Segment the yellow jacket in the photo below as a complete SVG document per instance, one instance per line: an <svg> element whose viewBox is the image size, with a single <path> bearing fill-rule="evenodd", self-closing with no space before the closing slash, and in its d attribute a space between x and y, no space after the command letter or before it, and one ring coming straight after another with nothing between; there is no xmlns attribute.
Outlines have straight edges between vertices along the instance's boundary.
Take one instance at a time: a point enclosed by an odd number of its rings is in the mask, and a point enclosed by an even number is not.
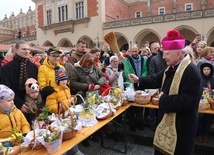
<svg viewBox="0 0 214 155"><path fill-rule="evenodd" d="M0 121L1 119L0 126L0 131L12 131L13 129L13 128L17 131L21 131L23 133L28 133L30 130L30 126L26 119L24 115L20 110L15 107L12 112L11 112L8 114L6 114L1 111L0 112ZM11 133L7 132L3 133L0 133L0 138L5 138L11 136Z"/></svg>
<svg viewBox="0 0 214 155"><path fill-rule="evenodd" d="M39 67L38 72L38 82L40 90L41 90L45 87L48 86L52 86L54 88L58 86L55 81L55 73L54 66L50 64L47 58L46 58L41 66ZM59 66L61 68L65 69L64 66L63 66L58 63L57 66Z"/></svg>
<svg viewBox="0 0 214 155"><path fill-rule="evenodd" d="M60 102L65 105L65 104L68 106L64 106L66 111L69 108L66 108L71 106L71 95L70 90L67 86L65 87L57 85L54 89L55 89L55 92L47 97L46 100L46 105L51 113L58 113L58 102Z"/></svg>

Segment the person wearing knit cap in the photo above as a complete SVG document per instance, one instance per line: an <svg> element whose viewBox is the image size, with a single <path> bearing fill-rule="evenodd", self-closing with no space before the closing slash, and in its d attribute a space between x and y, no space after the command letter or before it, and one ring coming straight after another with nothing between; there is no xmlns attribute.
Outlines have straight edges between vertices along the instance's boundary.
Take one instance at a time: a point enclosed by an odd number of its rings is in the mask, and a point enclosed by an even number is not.
<svg viewBox="0 0 214 155"><path fill-rule="evenodd" d="M203 114L199 113L197 131L197 138L196 138L199 143L208 143L209 141L210 131L212 123L213 117L213 115L209 114ZM204 93L208 93L213 91L212 90L214 89L214 78L213 74L214 70L213 65L208 62L206 62L202 64L201 63L200 70L202 78L202 84L204 92Z"/></svg>
<svg viewBox="0 0 214 155"><path fill-rule="evenodd" d="M62 81L66 80L67 82L68 78L67 74L65 70L59 67L60 68L56 69L56 82L58 85L60 81ZM66 82L66 84L67 84L67 83Z"/></svg>
<svg viewBox="0 0 214 155"><path fill-rule="evenodd" d="M42 108L44 107L44 103L43 103L41 95L39 91L38 81L33 78L28 78L25 83L26 95L25 99L26 101L25 105L27 110L24 114L30 124L33 125L33 123L38 115L42 112Z"/></svg>
<svg viewBox="0 0 214 155"><path fill-rule="evenodd" d="M70 90L68 86L67 87L68 77L65 70L62 68L58 68L56 71L56 80L57 86L53 89L55 89L55 92L48 96L46 100L46 106L48 107L49 111L49 112L58 114L59 110L61 113L67 110L74 102L74 97L71 96Z"/></svg>
<svg viewBox="0 0 214 155"><path fill-rule="evenodd" d="M12 89L4 85L0 84L0 121L1 119L0 128L0 132L2 132L0 135L0 138L6 138L11 136L11 133L7 132L4 133L1 131L12 131L15 129L23 134L25 134L29 132L30 130L30 126L22 112L18 109L16 107L14 104L14 98L15 94Z"/></svg>
<svg viewBox="0 0 214 155"><path fill-rule="evenodd" d="M194 155L194 145L196 134L198 118L198 106L202 93L202 81L200 73L197 67L192 63L189 55L182 51L185 46L185 38L175 29L167 32L167 36L162 39L163 53L163 57L166 62L168 66L164 72L164 70L160 72L156 75L144 77L133 75L135 74L130 74L129 77L130 81L134 83L135 89L150 89L161 88L158 96L159 98L159 106L157 122L158 125L156 129L154 137L153 144L155 148L155 154L186 155ZM167 135L164 133L168 133Z"/></svg>

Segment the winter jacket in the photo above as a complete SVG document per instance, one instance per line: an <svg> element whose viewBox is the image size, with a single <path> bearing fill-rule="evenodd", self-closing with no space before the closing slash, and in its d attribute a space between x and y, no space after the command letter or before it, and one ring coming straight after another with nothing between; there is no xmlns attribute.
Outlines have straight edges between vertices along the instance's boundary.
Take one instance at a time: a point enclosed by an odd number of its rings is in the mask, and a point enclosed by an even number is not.
<svg viewBox="0 0 214 155"><path fill-rule="evenodd" d="M166 69L167 65L164 59L163 58L163 52L159 51L158 54L152 57L149 64L149 75L153 75L156 74L161 71Z"/></svg>
<svg viewBox="0 0 214 155"><path fill-rule="evenodd" d="M120 73L116 74L115 74L114 70L111 65L108 65L106 68L106 72L109 77L109 83L111 87L116 87L118 83L118 80L117 82L119 74Z"/></svg>
<svg viewBox="0 0 214 155"><path fill-rule="evenodd" d="M204 63L200 65L200 70L202 78L202 85L204 88L208 88L210 85L211 89L214 89L214 76L213 75L214 69L212 64L205 62L207 63ZM206 76L203 71L204 66L205 67L209 67L211 71L209 75Z"/></svg>
<svg viewBox="0 0 214 155"><path fill-rule="evenodd" d="M17 131L21 131L22 133L26 133L30 132L30 126L25 117L21 111L15 107L9 114L6 114L1 111L0 112L0 121L1 119L0 127L0 131L12 131L14 129ZM12 134L8 132L5 133L2 133L0 134L0 138L5 138L10 136Z"/></svg>
<svg viewBox="0 0 214 155"><path fill-rule="evenodd" d="M48 86L52 86L54 88L58 86L56 82L55 81L55 73L54 66L49 63L47 58L46 58L43 63L39 68L38 73L38 82L40 90L41 90L45 87ZM59 67L64 69L64 66L63 66L58 63L57 66L59 66Z"/></svg>
<svg viewBox="0 0 214 155"><path fill-rule="evenodd" d="M124 63L124 81L126 82L130 82L128 75L131 74L133 74L137 75L137 74L134 63L131 57L130 55L128 58L124 59L123 65ZM148 75L147 64L147 60L141 56L141 76L146 76Z"/></svg>
<svg viewBox="0 0 214 155"><path fill-rule="evenodd" d="M106 79L102 72L95 66L94 65L92 73L86 73L83 69L79 64L80 63L75 63L74 66L74 70L71 77L71 81L70 85L72 94L75 94L80 91L84 94L82 94L85 98L86 92L86 91L90 90L88 89L90 84L98 85L102 86L105 82Z"/></svg>
<svg viewBox="0 0 214 155"><path fill-rule="evenodd" d="M49 95L46 99L46 105L51 113L58 113L58 103L61 102L63 104L65 104L68 105L66 106L64 106L66 111L68 106L69 107L71 106L71 102L70 101L71 97L70 90L67 86L65 87L57 85L59 86L55 87L54 86L55 92L53 94Z"/></svg>

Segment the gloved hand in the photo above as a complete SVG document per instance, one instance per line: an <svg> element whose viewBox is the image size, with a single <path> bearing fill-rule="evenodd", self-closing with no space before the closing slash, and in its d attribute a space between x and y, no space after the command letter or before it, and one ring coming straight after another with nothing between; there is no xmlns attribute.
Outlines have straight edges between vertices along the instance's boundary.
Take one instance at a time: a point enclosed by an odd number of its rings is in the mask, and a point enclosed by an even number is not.
<svg viewBox="0 0 214 155"><path fill-rule="evenodd" d="M47 96L51 95L54 91L55 93L55 89L51 86L48 86L44 87L41 91L42 96L45 100L47 97Z"/></svg>

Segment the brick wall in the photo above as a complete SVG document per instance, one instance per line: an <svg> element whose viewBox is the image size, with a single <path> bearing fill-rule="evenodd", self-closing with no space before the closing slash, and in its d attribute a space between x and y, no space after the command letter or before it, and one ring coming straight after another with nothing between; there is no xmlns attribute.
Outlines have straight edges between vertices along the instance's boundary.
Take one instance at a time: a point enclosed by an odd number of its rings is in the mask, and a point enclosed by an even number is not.
<svg viewBox="0 0 214 155"><path fill-rule="evenodd" d="M38 8L38 18L37 16L38 20L38 27L40 28L44 26L43 12L43 5L39 5L41 6L38 6L37 10Z"/></svg>
<svg viewBox="0 0 214 155"><path fill-rule="evenodd" d="M214 6L214 1L212 0L206 0L206 5L202 6L202 0L193 0L195 1L189 0L177 0L175 10L173 10L173 0L151 0L150 7L150 12L146 12L148 11L147 1L142 1L130 3L128 4L121 0L106 0L106 22L115 21L116 19L116 15L119 15L120 18L118 19L123 20L133 18L135 18L135 14L136 12L140 12L142 13L142 17L150 16L154 16L158 15L158 8L161 7L165 7L165 12L166 14L170 14L174 12L172 11L179 12L184 12L185 10L185 4L188 3L193 3L193 10L200 10L204 8L208 9L209 8L213 8Z"/></svg>
<svg viewBox="0 0 214 155"><path fill-rule="evenodd" d="M123 1L119 0L107 0L105 1L106 5L105 3L106 7L106 22L115 21L117 16L119 16L119 20L124 20L129 18L129 15L128 4Z"/></svg>
<svg viewBox="0 0 214 155"><path fill-rule="evenodd" d="M98 13L97 2L98 4L97 0L88 0L87 4L88 3L87 9L88 7L88 15L89 17L98 16Z"/></svg>

